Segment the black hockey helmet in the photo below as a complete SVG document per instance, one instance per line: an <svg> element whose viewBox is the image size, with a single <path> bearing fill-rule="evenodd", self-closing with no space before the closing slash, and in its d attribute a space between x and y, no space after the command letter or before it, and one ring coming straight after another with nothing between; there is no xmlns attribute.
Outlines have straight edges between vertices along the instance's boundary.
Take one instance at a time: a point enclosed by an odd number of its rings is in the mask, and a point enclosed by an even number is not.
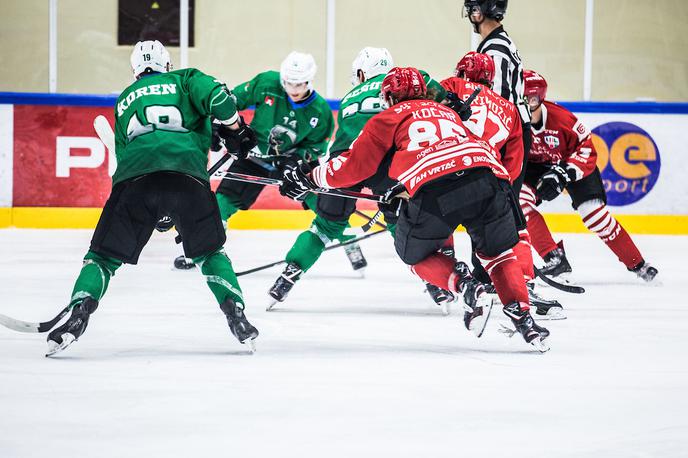
<svg viewBox="0 0 688 458"><path fill-rule="evenodd" d="M470 17L475 8L479 8L482 13L485 17L501 21L505 16L508 3L508 0L464 0L464 9L463 13L466 17Z"/></svg>

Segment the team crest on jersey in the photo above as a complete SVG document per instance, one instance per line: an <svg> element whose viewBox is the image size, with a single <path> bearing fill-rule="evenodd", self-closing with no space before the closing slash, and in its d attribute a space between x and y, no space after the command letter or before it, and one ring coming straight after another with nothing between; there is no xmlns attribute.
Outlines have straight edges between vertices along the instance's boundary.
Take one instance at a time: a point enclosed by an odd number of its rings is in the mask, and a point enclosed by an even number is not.
<svg viewBox="0 0 688 458"><path fill-rule="evenodd" d="M544 137L545 144L546 143L549 147L550 149L554 149L558 147L560 143L558 137L553 135L548 135Z"/></svg>
<svg viewBox="0 0 688 458"><path fill-rule="evenodd" d="M274 98L271 96L266 96L264 102L266 104L270 106L273 106L274 104Z"/></svg>
<svg viewBox="0 0 688 458"><path fill-rule="evenodd" d="M320 120L316 117L312 117L309 122L312 128L315 128L317 125L319 121Z"/></svg>

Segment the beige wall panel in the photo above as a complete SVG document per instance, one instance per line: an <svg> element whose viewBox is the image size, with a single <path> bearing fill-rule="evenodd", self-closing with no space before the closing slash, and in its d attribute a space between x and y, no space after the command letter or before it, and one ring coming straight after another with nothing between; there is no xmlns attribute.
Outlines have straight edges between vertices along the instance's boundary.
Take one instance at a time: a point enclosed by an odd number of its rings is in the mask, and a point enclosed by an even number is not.
<svg viewBox="0 0 688 458"><path fill-rule="evenodd" d="M637 97L649 97L661 100L688 100L688 0L596 0L594 37L593 100L633 100ZM289 51L296 49L314 54L319 68L315 83L316 90L324 94L326 75L326 0L196 0L196 46L189 51L189 63L234 85L266 69L276 69ZM419 66L438 78L449 76L458 58L470 49L470 28L467 19L460 18L460 0L429 0L421 4L411 0L337 0L335 80L335 97L341 97L350 87L350 64L356 53L365 45L389 47L397 64ZM117 0L59 0L58 29L58 91L70 93L106 93L119 91L131 81L129 63L130 46L116 46ZM541 72L549 81L551 99L580 100L582 96L585 0L511 0L504 25L519 47L525 66ZM3 4L0 19L0 91L48 91L48 0L0 0ZM170 48L173 62L179 68L179 48Z"/></svg>
<svg viewBox="0 0 688 458"><path fill-rule="evenodd" d="M688 32L688 0L658 0L650 2L642 0L596 0L595 13L592 95L594 100L634 100L639 97L654 98L661 101L678 100L688 101Z"/></svg>
<svg viewBox="0 0 688 458"><path fill-rule="evenodd" d="M385 47L389 49L397 66L415 66L427 71L435 78L442 79L450 75L459 57L469 50L470 36L468 27L460 25L460 15L459 2L455 0L433 0L420 3L407 0L337 0L336 61L335 94L340 99L350 88L351 63L360 49L366 46Z"/></svg>
<svg viewBox="0 0 688 458"><path fill-rule="evenodd" d="M0 0L0 91L38 91L49 92L48 48L49 5L47 0Z"/></svg>
<svg viewBox="0 0 688 458"><path fill-rule="evenodd" d="M518 47L525 68L534 70L543 75L548 81L548 97L554 100L581 100L583 95L584 32L585 22L585 0L512 0L503 23L505 28Z"/></svg>
<svg viewBox="0 0 688 458"><path fill-rule="evenodd" d="M326 0L255 0L249 1L197 0L196 35L196 47L190 51L189 64L224 80L231 86L238 84L265 70L278 70L281 62L290 51L297 50L313 54L318 67L315 84L317 90L324 93L325 75Z"/></svg>

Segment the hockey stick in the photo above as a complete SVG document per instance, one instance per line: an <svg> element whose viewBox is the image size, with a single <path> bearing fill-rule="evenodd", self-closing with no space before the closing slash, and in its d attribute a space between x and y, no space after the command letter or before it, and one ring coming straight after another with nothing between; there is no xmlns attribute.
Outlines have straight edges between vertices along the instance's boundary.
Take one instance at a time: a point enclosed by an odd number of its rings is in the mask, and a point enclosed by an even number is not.
<svg viewBox="0 0 688 458"><path fill-rule="evenodd" d="M327 251L358 242L376 235L387 231L381 230L372 233L343 242L327 247L322 251ZM284 260L277 261L261 266L235 273L236 277L241 276L267 269L274 266L282 264L287 263L286 259L282 259Z"/></svg>
<svg viewBox="0 0 688 458"><path fill-rule="evenodd" d="M571 285L560 283L550 278L544 274L535 266L533 266L535 275L540 278L544 282L550 286L556 289L566 292L574 294L580 294L585 293L585 289L579 286Z"/></svg>
<svg viewBox="0 0 688 458"><path fill-rule="evenodd" d="M30 333L43 333L52 329L64 316L68 314L70 310L70 306L67 306L54 318L48 321L35 323L36 322L29 322L16 319L0 314L0 325L19 332Z"/></svg>
<svg viewBox="0 0 688 458"><path fill-rule="evenodd" d="M375 194L370 194L345 190L335 189L316 188L309 191L319 194L326 194L345 198L365 200L376 202L385 202L384 196ZM283 183L281 180L233 172L225 172L224 178L232 180L251 183L260 185L275 186L279 186Z"/></svg>
<svg viewBox="0 0 688 458"><path fill-rule="evenodd" d="M62 318L68 314L71 309L69 305L62 310L52 319L48 321L35 323L36 322L29 322L16 319L0 314L0 325L19 332L32 333L41 333L46 332L53 328ZM98 115L93 122L93 126L98 136L109 151L114 153L115 149L114 133L107 119L102 115Z"/></svg>

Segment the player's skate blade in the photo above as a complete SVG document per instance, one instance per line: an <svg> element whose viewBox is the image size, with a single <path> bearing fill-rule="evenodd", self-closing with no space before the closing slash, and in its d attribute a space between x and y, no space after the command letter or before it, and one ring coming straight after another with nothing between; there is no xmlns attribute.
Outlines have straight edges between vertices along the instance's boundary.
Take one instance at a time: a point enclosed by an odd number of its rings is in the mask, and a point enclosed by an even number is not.
<svg viewBox="0 0 688 458"><path fill-rule="evenodd" d="M520 334L526 342L534 346L539 351L544 353L549 350L549 345L544 342L550 335L549 330L536 324L529 312L529 308L523 308L519 302L513 302L503 307L503 312L510 320L515 329L515 332L507 334L511 337L515 333ZM501 328L506 328L503 324Z"/></svg>
<svg viewBox="0 0 688 458"><path fill-rule="evenodd" d="M61 335L62 341L61 343L52 340L48 340L48 350L45 355L45 357L49 357L54 355L62 351L72 344L77 339L70 333L66 333Z"/></svg>
<svg viewBox="0 0 688 458"><path fill-rule="evenodd" d="M303 272L301 268L295 263L288 263L283 271L268 292L269 300L268 306L266 307L266 311L270 311L279 302L283 302Z"/></svg>
<svg viewBox="0 0 688 458"><path fill-rule="evenodd" d="M451 303L455 302L457 298L450 292L434 285L430 283L426 283L426 287L425 291L429 294L436 305L440 308L441 312L444 316L448 316L451 311Z"/></svg>
<svg viewBox="0 0 688 458"><path fill-rule="evenodd" d="M466 312L464 316L464 323L468 330L471 331L478 339L482 336L489 320L494 301L490 294L482 294L477 300L475 307L472 310L469 306L465 306Z"/></svg>
<svg viewBox="0 0 688 458"><path fill-rule="evenodd" d="M255 351L255 345L252 341L259 336L259 332L247 319L244 313L243 306L239 306L234 300L228 298L219 306L225 315L231 332L241 344L245 344L250 350Z"/></svg>

